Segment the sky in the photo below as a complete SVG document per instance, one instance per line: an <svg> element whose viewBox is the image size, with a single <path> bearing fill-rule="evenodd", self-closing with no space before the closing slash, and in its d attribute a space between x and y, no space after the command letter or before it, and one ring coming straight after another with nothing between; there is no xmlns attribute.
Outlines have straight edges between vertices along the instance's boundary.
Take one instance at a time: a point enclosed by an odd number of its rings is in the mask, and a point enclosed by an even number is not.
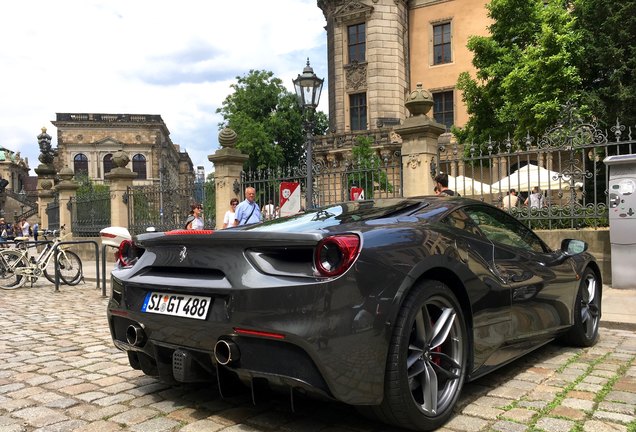
<svg viewBox="0 0 636 432"><path fill-rule="evenodd" d="M204 166L206 175L214 170L207 157L218 149L218 125L222 119L215 111L231 91L230 85L253 69L272 71L293 92L292 80L303 70L308 57L316 74L326 78L327 66L325 18L314 0L59 0L10 1L2 6L3 24L0 31L0 145L28 158L31 176L39 163L37 137L43 126L53 138L52 145L57 148L57 129L52 125L57 113L160 114L170 132L170 139L189 154L194 166ZM326 86L318 109L327 112Z"/></svg>

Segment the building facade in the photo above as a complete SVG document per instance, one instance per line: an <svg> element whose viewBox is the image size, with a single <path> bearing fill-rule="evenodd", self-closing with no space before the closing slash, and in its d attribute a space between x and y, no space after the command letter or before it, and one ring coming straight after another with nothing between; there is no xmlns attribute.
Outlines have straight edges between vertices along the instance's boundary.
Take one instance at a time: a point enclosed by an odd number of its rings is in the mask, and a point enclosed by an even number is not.
<svg viewBox="0 0 636 432"><path fill-rule="evenodd" d="M328 58L329 112L331 133L316 146L318 156L323 156L328 160L347 159L347 150L356 134L368 134L371 130L383 138L375 140L379 151L392 149L400 139L387 132L393 127L403 123L408 114L404 104L406 98L419 82L432 93L434 101L433 118L449 130L452 125L462 127L469 118L456 84L459 74L465 71L473 73L472 54L466 47L469 37L473 35L486 35L490 24L484 0L319 0L318 4L326 19Z"/></svg>
<svg viewBox="0 0 636 432"><path fill-rule="evenodd" d="M132 162L127 166L138 175L132 185L156 185L176 187L192 186L195 176L192 162L187 152L182 152L179 146L171 141L169 130L160 115L128 114L58 113L53 123L57 128L58 155L55 162L55 167L58 172L65 167L71 168L76 175L84 173L92 180L98 183L104 181L104 175L114 168L112 161L113 154L119 150L124 150L129 156Z"/></svg>

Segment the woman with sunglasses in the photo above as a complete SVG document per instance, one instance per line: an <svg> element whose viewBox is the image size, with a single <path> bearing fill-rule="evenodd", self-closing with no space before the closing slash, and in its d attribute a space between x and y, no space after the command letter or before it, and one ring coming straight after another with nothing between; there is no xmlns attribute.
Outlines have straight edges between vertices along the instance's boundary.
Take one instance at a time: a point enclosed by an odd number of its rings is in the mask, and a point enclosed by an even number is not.
<svg viewBox="0 0 636 432"><path fill-rule="evenodd" d="M191 210L190 214L186 220L185 229L192 230L200 230L204 228L204 222L201 215L202 211L202 205L199 203L193 203L191 206Z"/></svg>
<svg viewBox="0 0 636 432"><path fill-rule="evenodd" d="M235 214L236 206L237 206L239 202L237 198L232 198L230 202L230 208L225 214L222 228L224 229L230 226L230 227L234 225L235 218Z"/></svg>

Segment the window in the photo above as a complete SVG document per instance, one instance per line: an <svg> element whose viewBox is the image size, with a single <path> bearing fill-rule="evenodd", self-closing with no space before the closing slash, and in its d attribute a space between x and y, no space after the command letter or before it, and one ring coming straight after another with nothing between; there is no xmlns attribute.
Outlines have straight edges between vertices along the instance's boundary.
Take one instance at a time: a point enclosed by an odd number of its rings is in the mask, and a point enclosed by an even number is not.
<svg viewBox="0 0 636 432"><path fill-rule="evenodd" d="M366 36L365 23L348 26L348 57L349 63L356 62L362 62L366 61Z"/></svg>
<svg viewBox="0 0 636 432"><path fill-rule="evenodd" d="M353 94L349 96L350 108L350 128L352 131L359 130L367 130L367 116L366 93L360 93L358 94Z"/></svg>
<svg viewBox="0 0 636 432"><path fill-rule="evenodd" d="M85 155L80 153L81 154L77 154L74 158L74 171L75 175L82 173L88 175L88 159Z"/></svg>
<svg viewBox="0 0 636 432"><path fill-rule="evenodd" d="M106 174L110 172L112 170L113 166L112 158L112 154L108 154L104 156L103 161L103 173Z"/></svg>
<svg viewBox="0 0 636 432"><path fill-rule="evenodd" d="M146 168L146 158L141 154L137 154L133 156L132 163L132 170L137 173L137 179L147 179Z"/></svg>
<svg viewBox="0 0 636 432"><path fill-rule="evenodd" d="M434 120L446 126L449 131L454 122L454 91L450 91L441 92L433 94L434 104Z"/></svg>
<svg viewBox="0 0 636 432"><path fill-rule="evenodd" d="M444 23L444 24L433 25L433 64L435 65L449 63L451 62L451 27L450 23Z"/></svg>
<svg viewBox="0 0 636 432"><path fill-rule="evenodd" d="M492 208L478 207L465 208L466 212L487 238L496 244L501 244L541 253L549 252L539 237L513 217L506 213Z"/></svg>

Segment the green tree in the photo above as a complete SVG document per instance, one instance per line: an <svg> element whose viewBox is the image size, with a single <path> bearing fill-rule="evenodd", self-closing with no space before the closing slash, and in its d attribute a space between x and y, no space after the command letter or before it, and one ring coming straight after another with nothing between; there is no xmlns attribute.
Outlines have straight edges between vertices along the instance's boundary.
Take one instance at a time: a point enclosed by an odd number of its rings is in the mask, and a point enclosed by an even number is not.
<svg viewBox="0 0 636 432"><path fill-rule="evenodd" d="M372 147L373 142L373 138L368 136L357 136L356 143L352 148L352 153L354 166L348 174L348 187L356 186L363 187L366 199L373 198L374 190L379 190L389 192L393 192L393 187L389 180L386 172L383 168L383 162Z"/></svg>
<svg viewBox="0 0 636 432"><path fill-rule="evenodd" d="M248 74L236 77L237 82L231 85L233 92L228 95L216 112L223 116L223 122L219 124L220 128L227 127L232 128L238 135L237 148L250 156L245 168L256 169L286 165L296 165L304 152L305 137L303 131L303 117L295 95L287 90L280 79L275 77L271 71L250 70ZM324 134L327 129L327 119L324 113L316 112L314 134Z"/></svg>
<svg viewBox="0 0 636 432"><path fill-rule="evenodd" d="M210 226L214 226L211 221L214 221L216 213L216 199L215 176L213 171L207 177L203 185L204 191L204 202L202 203L204 208L204 215L206 222L210 221Z"/></svg>
<svg viewBox="0 0 636 432"><path fill-rule="evenodd" d="M486 6L494 23L489 28L490 36L474 36L469 39L468 47L474 54L473 63L477 70L475 79L467 72L460 74L457 86L462 92L470 118L465 127L452 130L461 142L485 143L491 138L496 141L505 139L509 134L519 140L527 134L537 136L557 121L562 105L568 101L579 102L581 90L581 81L577 67L583 54L580 32L574 30L574 18L563 0L493 0Z"/></svg>
<svg viewBox="0 0 636 432"><path fill-rule="evenodd" d="M622 124L635 126L636 119L636 0L615 1L611 0L575 0L573 14L576 18L576 26L583 36L581 41L585 54L579 64L584 90L584 99L603 126L612 126L618 118Z"/></svg>

